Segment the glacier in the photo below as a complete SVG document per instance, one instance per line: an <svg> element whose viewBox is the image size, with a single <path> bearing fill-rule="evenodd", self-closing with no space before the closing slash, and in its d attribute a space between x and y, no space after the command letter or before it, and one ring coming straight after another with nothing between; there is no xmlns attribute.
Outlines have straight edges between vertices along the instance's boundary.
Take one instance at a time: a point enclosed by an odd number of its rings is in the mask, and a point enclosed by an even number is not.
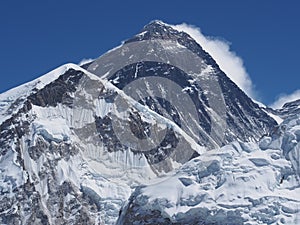
<svg viewBox="0 0 300 225"><path fill-rule="evenodd" d="M210 150L186 163L177 170L175 174L165 180L158 183L137 188L123 209L117 224L152 224L159 220L159 224L300 224L300 197L299 193L300 183L299 157L300 149L299 139L300 129L300 114L282 122L276 131L270 136L265 136L257 143L234 142L219 149Z"/></svg>

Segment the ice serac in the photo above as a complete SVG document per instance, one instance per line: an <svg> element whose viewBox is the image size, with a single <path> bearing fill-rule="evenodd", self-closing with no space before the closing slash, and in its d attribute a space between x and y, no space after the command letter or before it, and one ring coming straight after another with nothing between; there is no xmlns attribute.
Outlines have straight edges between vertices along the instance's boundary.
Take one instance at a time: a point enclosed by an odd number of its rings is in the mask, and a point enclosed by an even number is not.
<svg viewBox="0 0 300 225"><path fill-rule="evenodd" d="M300 113L287 117L269 136L265 136L257 143L234 142L219 149L208 151L183 165L176 173L164 181L155 184L137 188L130 197L128 203L123 208L117 224L156 224L257 224L300 224L300 168L299 164L300 154L299 140L300 128ZM295 105L295 102L287 105L281 110L287 111L287 106Z"/></svg>
<svg viewBox="0 0 300 225"><path fill-rule="evenodd" d="M110 80L113 84L138 101L166 117L172 118L182 129L198 143L209 148L219 147L236 140L246 141L257 140L263 135L269 133L269 129L277 123L270 117L221 71L214 59L193 39L186 33L177 31L170 26L159 21L155 21L145 26L139 34L128 40L121 46L105 54L90 64L87 69L91 72L103 78ZM160 101L162 97L171 103L172 109L164 106L166 102ZM176 85L182 94L172 92ZM190 104L183 99L191 99Z"/></svg>

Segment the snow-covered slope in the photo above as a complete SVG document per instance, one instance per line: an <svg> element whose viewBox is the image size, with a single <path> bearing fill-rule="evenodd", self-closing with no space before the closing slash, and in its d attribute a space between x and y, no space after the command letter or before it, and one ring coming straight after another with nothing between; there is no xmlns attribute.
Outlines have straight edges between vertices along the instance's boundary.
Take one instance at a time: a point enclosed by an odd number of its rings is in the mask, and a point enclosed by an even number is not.
<svg viewBox="0 0 300 225"><path fill-rule="evenodd" d="M259 143L251 143L235 142L222 148L209 151L185 164L171 177L157 184L137 188L130 198L128 203L124 208L117 224L132 224L135 220L135 224L152 224L156 223L163 224L300 224L300 168L299 164L300 156L300 114L285 120L272 135L263 137Z"/></svg>
<svg viewBox="0 0 300 225"><path fill-rule="evenodd" d="M42 88L56 79L62 74L69 69L72 68L72 64L65 64L50 72L32 81L12 89L0 94L0 123L1 123L10 116L14 113L18 111L18 107L22 106L22 105L26 99L34 90L38 90Z"/></svg>
<svg viewBox="0 0 300 225"><path fill-rule="evenodd" d="M35 81L14 91L18 105L8 119L4 120L0 126L0 144L1 154L0 163L1 173L0 180L1 202L0 206L1 224L17 224L21 221L25 224L41 223L46 224L100 224L113 224L117 218L119 210L129 196L133 187L138 185L151 183L153 179L162 176L190 159L194 153L201 154L205 149L201 147L173 122L148 109L134 100L112 85L76 65L69 64L43 77L53 81L38 88ZM157 132L166 130L180 141L182 149L176 149L180 152L170 152L164 160L156 161L159 152L134 152L128 147L120 145L115 133L120 130L128 115L135 116L136 121L142 124L146 122L157 128ZM122 109L110 99L116 96L127 107ZM105 124L105 119L108 115L114 118L115 124ZM111 148L117 148L119 151L112 151ZM6 110L2 118L6 118ZM133 128L138 129L139 123ZM171 147L166 145L165 150ZM181 156L179 160L177 154Z"/></svg>

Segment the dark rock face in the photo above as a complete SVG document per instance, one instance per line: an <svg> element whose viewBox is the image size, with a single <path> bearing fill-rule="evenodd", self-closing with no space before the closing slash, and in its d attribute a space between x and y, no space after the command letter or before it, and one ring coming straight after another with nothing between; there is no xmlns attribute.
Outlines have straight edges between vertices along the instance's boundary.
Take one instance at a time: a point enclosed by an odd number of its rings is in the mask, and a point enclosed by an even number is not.
<svg viewBox="0 0 300 225"><path fill-rule="evenodd" d="M141 62L127 66L115 73L110 79L118 88L122 89L135 80L140 78L153 77L160 77L162 76L176 83L183 89L186 87L190 88L188 93L192 100L198 111L199 122L206 132L208 132L211 130L210 123L210 117L205 109L203 104L208 103L206 96L202 95L203 91L200 87L195 84L191 85L189 80L193 78L180 69L168 64L155 62L146 62ZM159 99L155 96L144 99L141 99L140 102L161 115L166 116L162 113L160 109L164 109L168 112L169 116L177 112L177 117L173 116L172 120L178 125L180 126L180 118L178 115L177 109L171 103L167 103L167 100L161 98ZM138 76L136 76L135 71L136 66L139 68L138 72ZM119 82L114 82L115 79ZM198 97L201 96L201 99Z"/></svg>
<svg viewBox="0 0 300 225"><path fill-rule="evenodd" d="M238 86L226 77L222 77L219 82L221 88L224 94L224 99L228 110L226 113L226 120L228 125L233 133L237 135L238 138L244 141L250 141L252 136L254 140L258 140L263 135L269 133L271 129L278 124L271 118L255 103L244 93L237 87ZM228 143L236 139L229 136L227 144Z"/></svg>
<svg viewBox="0 0 300 225"><path fill-rule="evenodd" d="M48 225L49 221L47 215L43 212L41 202L41 197L32 184L28 183L19 187L14 190L15 195L11 198L5 197L1 200L0 208L1 222L3 224L18 224L22 223L27 224L32 224L36 223L39 224ZM22 218L18 211L14 212L13 208L14 208L16 201L18 209L21 211L28 217L27 221L22 221Z"/></svg>
<svg viewBox="0 0 300 225"><path fill-rule="evenodd" d="M223 112L227 123L228 128L234 135L228 133L219 145L223 145L231 142L237 139L244 141L248 141L252 138L258 140L264 133L268 133L269 128L275 126L276 122L262 111L256 103L255 103L246 95L230 80L220 71L215 75L220 77L218 83L220 85L223 95L227 111ZM211 133L211 118L204 106L210 107L207 97L203 94L204 89L194 84L191 84L187 81L193 79L193 78L174 66L166 64L154 62L142 62L127 66L113 75L110 79L113 83L117 80L115 84L118 88L122 89L135 80L143 77L162 76L171 80L183 88L188 87L190 91L188 93L198 111L199 124L204 129L206 133ZM148 102L143 99L139 100L151 109L154 109L158 113L167 116L160 112L159 108L168 109L157 101ZM205 146L209 146L209 140L200 138L199 143ZM139 69L138 77L135 77L135 69L138 65ZM175 123L179 124L180 118L172 118Z"/></svg>
<svg viewBox="0 0 300 225"><path fill-rule="evenodd" d="M288 117L294 116L300 113L300 99L284 104L282 108L278 109L266 108L266 110L284 119Z"/></svg>
<svg viewBox="0 0 300 225"><path fill-rule="evenodd" d="M174 151L174 148L177 147L179 140L175 133L172 129L168 129L165 136L159 145L152 149L146 151L141 149L131 148L121 143L114 131L111 117L105 116L104 118L96 117L96 125L99 137L108 151L112 152L119 151L124 151L129 149L136 154L144 154L148 161L149 165L157 164L161 162L170 156ZM129 123L132 129L132 133L136 135L136 137L140 139L144 139L147 135L148 130L147 128L148 124L140 120L140 115L137 113L132 113L131 119Z"/></svg>
<svg viewBox="0 0 300 225"><path fill-rule="evenodd" d="M39 106L45 107L50 106L57 106L58 103L62 103L67 105L69 106L71 105L73 101L71 95L70 97L70 93L74 92L78 83L82 77L83 76L83 72L79 71L75 71L74 69L70 69L56 80L53 82L47 85L41 90L36 93L29 96L29 101L33 104Z"/></svg>
<svg viewBox="0 0 300 225"><path fill-rule="evenodd" d="M1 157L5 157L5 156L12 147L12 145L16 145L17 158L17 162L21 165L23 165L23 160L22 156L20 152L20 146L19 139L29 131L30 121L31 123L33 119L32 117L28 112L31 108L31 104L27 101L26 101L21 109L19 109L17 113L14 114L8 119L1 124L0 125L0 155ZM22 120L24 114L26 120Z"/></svg>
<svg viewBox="0 0 300 225"><path fill-rule="evenodd" d="M123 151L127 149L127 147L122 145L122 144L116 135L113 129L112 121L110 117L108 116L103 117L105 118L97 117L96 118L96 126L98 133L99 137L104 144L104 145L107 149L109 152L118 151Z"/></svg>

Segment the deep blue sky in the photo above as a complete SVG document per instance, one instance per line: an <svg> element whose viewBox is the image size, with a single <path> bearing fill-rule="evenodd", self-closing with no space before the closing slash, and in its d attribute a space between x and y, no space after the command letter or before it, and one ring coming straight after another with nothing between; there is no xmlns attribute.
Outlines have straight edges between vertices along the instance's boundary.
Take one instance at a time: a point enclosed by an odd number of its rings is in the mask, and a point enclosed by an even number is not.
<svg viewBox="0 0 300 225"><path fill-rule="evenodd" d="M300 4L298 0L283 1L271 0L253 0L249 1L233 0L226 1L222 0L194 0L184 1L180 0L118 1L112 0L108 1L92 0L80 1L74 0L46 1L34 0L22 1L11 0L0 2L0 63L1 73L0 92L29 81L65 63L70 62L78 63L84 58L95 58L99 56L141 30L144 25L155 19L159 19L171 24L176 24L184 22L200 27L205 35L221 37L232 43L231 48L243 59L247 70L263 102L269 104L281 93L291 93L300 87L299 59L300 45Z"/></svg>

